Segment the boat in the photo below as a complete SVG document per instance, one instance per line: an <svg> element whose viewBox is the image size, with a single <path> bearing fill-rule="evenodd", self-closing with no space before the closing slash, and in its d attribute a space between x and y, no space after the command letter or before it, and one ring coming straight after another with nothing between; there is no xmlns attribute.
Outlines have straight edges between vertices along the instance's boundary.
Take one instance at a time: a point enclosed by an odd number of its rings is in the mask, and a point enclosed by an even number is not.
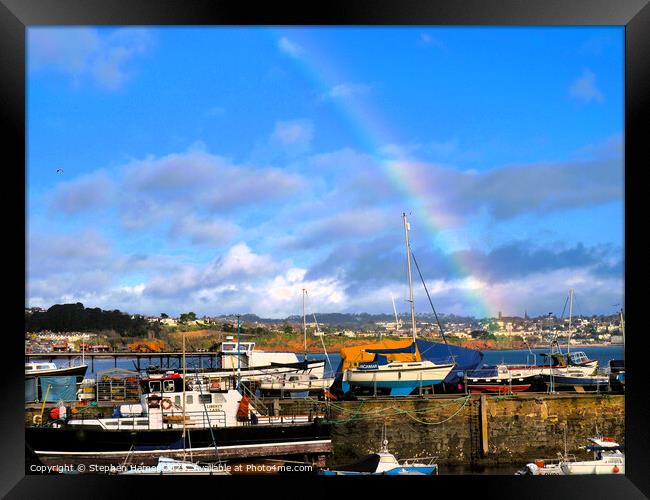
<svg viewBox="0 0 650 500"><path fill-rule="evenodd" d="M625 474L625 464L624 447L610 438L588 438L592 444L585 447L585 449L594 453L593 460L579 461L574 456L565 454L556 460L537 460L533 463L529 463L521 470L515 474L520 475L565 475L602 474Z"/></svg>
<svg viewBox="0 0 650 500"><path fill-rule="evenodd" d="M566 388L598 390L606 390L610 383L608 375L601 375L597 374L591 375L586 375L579 371L572 372L570 369L561 369L554 372L550 375L545 375L544 379L549 388L561 389Z"/></svg>
<svg viewBox="0 0 650 500"><path fill-rule="evenodd" d="M351 464L339 467L333 470L327 469L322 469L318 471L319 475L438 475L438 467L435 461L435 457L427 457L412 459L406 459L398 460L388 449L388 442L385 436L385 428L382 442L382 446L379 452L370 454L359 461Z"/></svg>
<svg viewBox="0 0 650 500"><path fill-rule="evenodd" d="M398 348L376 348L364 349L365 353L372 355L372 360L359 362L346 369L342 377L341 389L343 393L368 392L375 394L385 393L392 396L407 396L417 390L432 390L433 386L442 382L450 374L456 363L452 360L448 362L437 363L430 360L421 358L416 341L416 327L411 268L411 252L408 235L410 228L405 212L403 218L407 259L407 271L411 317L412 340L406 347ZM405 359L397 360L391 356L396 354L405 355Z"/></svg>
<svg viewBox="0 0 650 500"><path fill-rule="evenodd" d="M253 395L243 395L232 386L232 380L221 380L219 384L195 374L186 379L180 374L172 372L164 374L153 374L140 380L142 392L140 403L115 407L112 417L76 417L47 426L26 427L26 441L45 465L58 465L91 462L118 466L130 457L136 465L155 465L161 457L184 460L188 453L198 460L212 461L237 457L244 453L249 457L321 455L331 452L330 424L324 421L321 415L276 416L265 414L264 409Z"/></svg>
<svg viewBox="0 0 650 500"><path fill-rule="evenodd" d="M494 392L504 394L526 391L539 385L542 383L542 378L537 369L533 368L529 369L525 367L521 368L511 368L503 364L471 371L467 373L466 382L467 388L470 393L490 393Z"/></svg>
<svg viewBox="0 0 650 500"><path fill-rule="evenodd" d="M325 390L329 390L334 381L334 377L324 378L319 378L315 375L299 374L282 374L280 375L270 375L260 380L257 386L263 394L294 393L321 393Z"/></svg>
<svg viewBox="0 0 650 500"><path fill-rule="evenodd" d="M67 367L58 367L54 362L27 362L25 365L25 378L27 379L40 377L59 376L76 376L83 377L87 371L88 365L83 364Z"/></svg>
<svg viewBox="0 0 650 500"><path fill-rule="evenodd" d="M294 352L267 352L256 349L255 342L238 342L234 340L227 340L221 343L218 353L220 367L216 369L203 369L187 370L193 373L199 373L204 377L216 380L239 376L241 381L260 381L270 376L294 374L314 376L320 379L324 378L325 360L319 359L309 359L300 361ZM157 367L149 367L146 372L150 374L158 374L170 371Z"/></svg>
<svg viewBox="0 0 650 500"><path fill-rule="evenodd" d="M625 463L624 446L620 445L610 438L590 438L592 445L586 447L586 449L594 453L593 460L586 461L564 462L560 465L565 475L593 474L625 474Z"/></svg>

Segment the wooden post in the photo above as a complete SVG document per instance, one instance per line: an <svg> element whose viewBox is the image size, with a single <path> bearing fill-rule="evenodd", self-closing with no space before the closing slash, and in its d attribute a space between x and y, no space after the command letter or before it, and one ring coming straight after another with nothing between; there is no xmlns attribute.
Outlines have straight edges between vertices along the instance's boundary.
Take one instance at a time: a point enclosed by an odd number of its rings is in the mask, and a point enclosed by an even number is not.
<svg viewBox="0 0 650 500"><path fill-rule="evenodd" d="M480 397L480 418L481 440L481 448L482 456L487 456L489 447L488 438L487 407L487 400L486 395L482 394Z"/></svg>

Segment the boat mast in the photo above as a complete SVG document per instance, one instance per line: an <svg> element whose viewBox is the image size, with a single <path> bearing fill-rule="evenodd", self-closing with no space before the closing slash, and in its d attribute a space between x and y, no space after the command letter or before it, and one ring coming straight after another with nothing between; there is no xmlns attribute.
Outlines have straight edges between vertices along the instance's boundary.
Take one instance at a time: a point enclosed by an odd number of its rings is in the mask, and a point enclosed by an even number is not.
<svg viewBox="0 0 650 500"><path fill-rule="evenodd" d="M240 337L241 329L240 316L238 313L237 318L237 387L236 387L238 391L240 389L241 379L241 352Z"/></svg>
<svg viewBox="0 0 650 500"><path fill-rule="evenodd" d="M186 448L186 383L186 352L185 343L186 337L185 332L183 332L182 341L182 368L183 376L182 383L183 389L182 398L182 407L183 429L183 460L185 460Z"/></svg>
<svg viewBox="0 0 650 500"><path fill-rule="evenodd" d="M623 308L621 308L620 313L621 331L623 338L623 343L625 346L625 326L624 321Z"/></svg>
<svg viewBox="0 0 650 500"><path fill-rule="evenodd" d="M405 239L407 259L407 268L409 291L409 298L411 314L412 332L413 341L415 342L416 338L416 325L414 309L414 302L412 282L411 267L411 257L409 240L408 233L410 229L410 225L407 220L407 216L406 213L403 213L403 218L405 235Z"/></svg>
<svg viewBox="0 0 650 500"><path fill-rule="evenodd" d="M304 345L304 349L305 361L307 358L307 344L306 323L305 302L306 289L304 287L302 290L302 297L303 319L303 327Z"/></svg>
<svg viewBox="0 0 650 500"><path fill-rule="evenodd" d="M569 289L569 303L570 301L569 308L569 332L567 340L567 362L570 350L570 340L571 336L572 320L573 295L573 294L573 288Z"/></svg>

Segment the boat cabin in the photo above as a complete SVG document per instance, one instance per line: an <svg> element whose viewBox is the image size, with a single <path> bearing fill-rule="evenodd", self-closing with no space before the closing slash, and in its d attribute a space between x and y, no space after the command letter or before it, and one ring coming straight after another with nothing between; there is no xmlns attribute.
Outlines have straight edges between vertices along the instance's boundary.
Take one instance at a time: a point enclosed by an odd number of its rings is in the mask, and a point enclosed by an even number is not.
<svg viewBox="0 0 650 500"><path fill-rule="evenodd" d="M58 366L51 362L30 362L25 364L25 371L28 373L49 370L56 370Z"/></svg>

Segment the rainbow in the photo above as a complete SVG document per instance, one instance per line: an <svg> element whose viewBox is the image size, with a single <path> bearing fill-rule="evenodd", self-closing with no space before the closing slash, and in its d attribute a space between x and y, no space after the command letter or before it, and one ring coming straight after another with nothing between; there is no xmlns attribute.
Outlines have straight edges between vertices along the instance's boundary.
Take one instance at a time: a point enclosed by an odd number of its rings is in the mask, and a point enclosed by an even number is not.
<svg viewBox="0 0 650 500"><path fill-rule="evenodd" d="M399 190L405 198L408 210L415 215L414 224L423 222L432 241L442 248L456 249L462 246L450 233L443 230L452 228L458 220L440 203L432 203L430 197L423 187L424 183L417 173L425 166L410 157L408 153L394 145L399 144L398 136L390 128L387 121L378 108L369 106L367 99L331 99L330 101L342 116L350 131L359 139L368 153L375 157L381 171L391 184ZM481 272L468 256L466 252L455 252L449 261L459 276L463 276L461 287L468 301L469 313L479 318L494 317L501 308L502 299L481 277ZM317 89L321 98L325 98L330 91L344 82L354 83L339 61L334 61L333 57L323 49L322 45L308 44L303 55L286 56L294 61L296 67ZM276 29L265 30L273 37L273 43L277 43L287 32ZM391 159L385 159L384 151L387 145L391 145Z"/></svg>

